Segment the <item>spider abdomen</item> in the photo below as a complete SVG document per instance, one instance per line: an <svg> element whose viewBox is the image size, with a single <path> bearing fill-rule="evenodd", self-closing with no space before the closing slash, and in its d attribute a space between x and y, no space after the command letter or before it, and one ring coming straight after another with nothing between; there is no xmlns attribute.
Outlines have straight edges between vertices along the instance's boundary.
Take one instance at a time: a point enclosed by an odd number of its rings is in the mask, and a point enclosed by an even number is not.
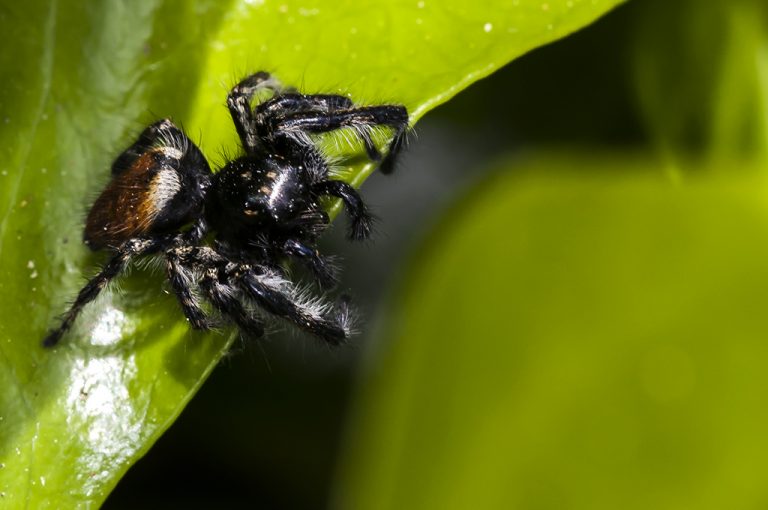
<svg viewBox="0 0 768 510"><path fill-rule="evenodd" d="M202 205L202 193L195 184L188 183L186 177L179 169L184 154L174 147L158 147L150 150L138 157L128 169L114 176L90 209L86 222L84 241L91 249L115 248L124 242L138 236L153 234L176 229L187 222L198 212Z"/></svg>

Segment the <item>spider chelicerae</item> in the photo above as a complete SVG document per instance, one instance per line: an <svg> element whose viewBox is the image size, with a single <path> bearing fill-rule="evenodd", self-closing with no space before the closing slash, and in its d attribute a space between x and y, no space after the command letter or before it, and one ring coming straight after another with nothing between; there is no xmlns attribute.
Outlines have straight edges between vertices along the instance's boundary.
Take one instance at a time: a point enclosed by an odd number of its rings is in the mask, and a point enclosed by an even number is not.
<svg viewBox="0 0 768 510"><path fill-rule="evenodd" d="M72 326L81 311L136 257L151 255L162 257L170 284L191 327L205 330L217 323L200 303L204 299L217 314L233 322L245 337L263 336L265 315L283 318L328 343L337 345L350 337L350 315L346 298L334 304L321 294L313 295L288 278L285 265L291 258L306 266L322 288L335 283L335 269L317 249L317 240L330 221L319 200L326 195L342 200L350 218L348 238L362 241L370 236L372 218L356 190L345 182L331 178L328 158L316 145L311 135L347 128L359 136L370 159L380 162L380 170L389 172L409 126L406 108L400 105L356 106L347 96L324 94L305 95L284 87L268 72L258 72L242 80L228 93L227 104L245 153L214 173L199 148L167 118L150 125L111 165L112 179L90 209L83 239L91 249L112 251L111 259L81 290L57 328L49 333L42 343L48 347L56 345ZM384 158L372 139L376 128L389 128L394 135ZM253 107L252 100L268 92L270 97Z"/></svg>

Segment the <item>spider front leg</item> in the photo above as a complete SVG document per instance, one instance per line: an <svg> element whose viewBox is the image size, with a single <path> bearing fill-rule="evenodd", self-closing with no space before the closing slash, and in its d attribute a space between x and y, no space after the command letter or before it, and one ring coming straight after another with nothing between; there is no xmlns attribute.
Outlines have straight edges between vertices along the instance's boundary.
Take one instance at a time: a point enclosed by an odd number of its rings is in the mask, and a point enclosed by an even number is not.
<svg viewBox="0 0 768 510"><path fill-rule="evenodd" d="M208 268L200 284L207 297L216 309L226 317L231 318L244 336L254 339L261 338L264 334L264 326L261 320L248 311L238 299L238 289L233 287L224 269L220 268Z"/></svg>
<svg viewBox="0 0 768 510"><path fill-rule="evenodd" d="M291 115L302 113L313 113L327 115L334 112L352 109L354 105L353 101L346 96L329 94L317 94L307 95L295 93L289 93L275 96L269 100L256 106L255 121L260 125L262 130L269 131L279 120ZM378 161L381 156L370 135L367 131L361 130L357 133L362 138L366 151L371 159Z"/></svg>
<svg viewBox="0 0 768 510"><path fill-rule="evenodd" d="M145 239L135 239L126 242L117 250L115 254L105 265L98 274L89 281L81 290L68 311L63 315L59 327L49 332L43 341L43 347L52 347L59 343L64 334L68 332L85 306L94 300L107 285L112 280L122 272L130 259L150 252L158 248L159 242Z"/></svg>
<svg viewBox="0 0 768 510"><path fill-rule="evenodd" d="M188 267L182 264L178 254L173 250L166 252L166 270L169 281L185 316L193 328L199 330L207 330L213 328L213 323L201 307L198 298L192 290L192 275Z"/></svg>
<svg viewBox="0 0 768 510"><path fill-rule="evenodd" d="M286 116L280 119L275 119L271 128L274 133L292 135L295 139L302 133L318 133L327 132L347 127L355 129L363 141L370 158L375 161L381 161L381 154L370 139L370 129L380 126L388 127L394 130L394 137L389 147L389 151L381 166L385 173L391 172L394 158L402 146L408 125L408 114L406 108L400 105L383 105L379 106L365 106L339 111L325 113L309 112L302 112Z"/></svg>
<svg viewBox="0 0 768 510"><path fill-rule="evenodd" d="M351 334L350 327L350 314L346 301L343 301L335 311L330 304L322 302L319 298L308 298L305 294L290 283L265 268L262 273L257 273L251 270L241 273L238 278L239 286L261 307L268 313L285 319L332 345L337 345L349 339Z"/></svg>
<svg viewBox="0 0 768 510"><path fill-rule="evenodd" d="M294 239L289 239L283 244L282 251L286 254L302 261L312 272L322 287L328 288L333 287L338 283L337 268L326 258L321 256L318 251Z"/></svg>
<svg viewBox="0 0 768 510"><path fill-rule="evenodd" d="M279 81L266 72L261 71L247 77L232 88L227 98L227 105L244 149L248 153L255 153L262 149L258 124L255 119L254 114L250 101L257 92L265 89L270 90L274 93L278 93L283 89Z"/></svg>
<svg viewBox="0 0 768 510"><path fill-rule="evenodd" d="M348 232L348 237L353 240L364 240L370 237L371 232L374 219L367 209L361 197L353 187L345 182L336 180L327 180L318 183L313 186L313 192L319 195L330 195L341 199L345 206L350 218L350 224Z"/></svg>
<svg viewBox="0 0 768 510"><path fill-rule="evenodd" d="M257 116L272 118L282 118L289 114L304 112L329 112L351 108L355 105L350 98L341 95L327 94L317 94L307 95L295 93L283 93L272 98L258 105L255 111Z"/></svg>
<svg viewBox="0 0 768 510"><path fill-rule="evenodd" d="M390 174L394 171L396 159L406 143L407 123L396 131L394 137L390 143L388 152L385 158L380 164L378 168L381 173L386 174Z"/></svg>

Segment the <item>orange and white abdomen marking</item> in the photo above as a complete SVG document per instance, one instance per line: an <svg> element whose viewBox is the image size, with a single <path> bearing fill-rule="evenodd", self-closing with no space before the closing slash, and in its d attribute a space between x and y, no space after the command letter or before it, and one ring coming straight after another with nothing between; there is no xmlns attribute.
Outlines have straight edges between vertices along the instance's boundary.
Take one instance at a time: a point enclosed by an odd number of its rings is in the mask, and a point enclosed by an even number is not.
<svg viewBox="0 0 768 510"><path fill-rule="evenodd" d="M93 205L87 218L85 232L85 241L91 248L116 247L129 239L149 233L156 219L160 213L181 190L182 184L176 167L183 154L179 149L172 147L159 147L148 151L139 157L122 173L115 175Z"/></svg>

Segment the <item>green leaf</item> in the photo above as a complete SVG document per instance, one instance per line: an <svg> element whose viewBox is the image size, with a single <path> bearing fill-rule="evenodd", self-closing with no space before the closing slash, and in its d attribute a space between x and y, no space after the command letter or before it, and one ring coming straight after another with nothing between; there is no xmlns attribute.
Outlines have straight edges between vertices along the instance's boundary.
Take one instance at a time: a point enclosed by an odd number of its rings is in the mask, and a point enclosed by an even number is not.
<svg viewBox="0 0 768 510"><path fill-rule="evenodd" d="M223 104L227 88L246 73L266 68L302 90L349 93L358 102L392 102L407 104L413 120L520 54L581 27L615 5L619 0L492 1L480 11L468 2L399 1L373 6L355 1L175 1L144 0L140 2L41 0L0 6L0 65L4 78L0 83L0 444L0 499L4 508L82 507L99 505L128 468L172 422L227 348L226 336L191 334L171 296L161 292L162 271L142 269L91 305L62 346L50 352L40 348L40 339L103 256L88 253L80 242L82 217L89 200L107 180L109 162L146 123L165 115L182 124L214 162L220 150L236 152L236 136ZM373 166L352 162L347 177L359 186Z"/></svg>
<svg viewBox="0 0 768 510"><path fill-rule="evenodd" d="M633 58L635 81L640 105L653 138L672 166L683 165L692 155L709 159L729 170L734 170L727 163L735 159L768 159L768 26L768 4L761 0L735 0L728 2L717 2L646 0L635 5L635 45Z"/></svg>
<svg viewBox="0 0 768 510"><path fill-rule="evenodd" d="M757 172L730 174L730 180L697 178L684 186L670 184L658 166L625 156L603 159L573 153L559 159L511 163L454 208L424 245L404 278L393 313L388 314L383 338L356 402L338 497L337 508L396 509L535 508L539 509L758 508L767 500L764 474L768 466L765 399L768 317L768 211L765 206L765 177Z"/></svg>

